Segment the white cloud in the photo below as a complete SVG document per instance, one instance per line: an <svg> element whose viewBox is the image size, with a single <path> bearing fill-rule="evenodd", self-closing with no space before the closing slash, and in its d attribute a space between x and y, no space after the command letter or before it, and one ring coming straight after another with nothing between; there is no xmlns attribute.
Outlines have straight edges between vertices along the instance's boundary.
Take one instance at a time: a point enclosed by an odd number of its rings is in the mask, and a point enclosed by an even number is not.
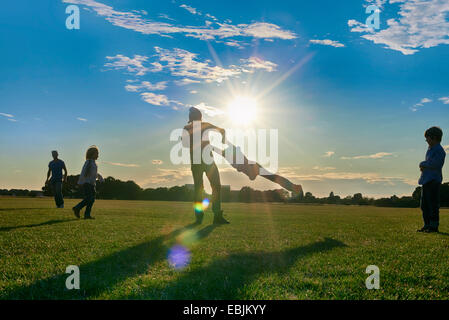
<svg viewBox="0 0 449 320"><path fill-rule="evenodd" d="M88 120L86 118L78 117L76 119L83 122L87 122Z"/></svg>
<svg viewBox="0 0 449 320"><path fill-rule="evenodd" d="M417 102L414 106L413 105L410 109L414 112L418 110L418 108L424 106L424 104L432 102L432 100L428 98L423 98L423 100L422 98L418 104Z"/></svg>
<svg viewBox="0 0 449 320"><path fill-rule="evenodd" d="M143 63L147 61L148 57L144 56L136 55L132 58L130 58L120 54L114 56L106 56L106 59L110 60L113 62L106 63L105 66L116 70L122 69L126 69L129 73L135 73L139 76L145 75L146 71L147 72L151 70L143 66Z"/></svg>
<svg viewBox="0 0 449 320"><path fill-rule="evenodd" d="M329 151L325 152L325 153L323 157L330 157L334 155L336 153L333 151Z"/></svg>
<svg viewBox="0 0 449 320"><path fill-rule="evenodd" d="M140 167L140 165L134 164L126 164L122 163L112 162L103 161L102 163L115 166L131 168L135 168Z"/></svg>
<svg viewBox="0 0 449 320"><path fill-rule="evenodd" d="M220 27L216 28L209 26L179 26L164 22L160 22L143 18L140 14L133 12L125 12L117 11L112 7L93 0L63 0L64 3L68 3L82 5L89 7L97 14L116 26L132 30L144 34L154 34L162 36L167 36L171 34L184 34L185 36L197 38L203 40L214 40L217 38L227 38L239 36L243 37L266 38L293 39L297 37L295 33L285 30L274 24L263 22L257 22L250 24L246 24L232 25L228 23L215 23ZM209 15L210 18L215 18Z"/></svg>
<svg viewBox="0 0 449 320"><path fill-rule="evenodd" d="M334 170L337 168L333 167L329 167L331 166L326 167L314 166L312 169L320 171L327 171Z"/></svg>
<svg viewBox="0 0 449 320"><path fill-rule="evenodd" d="M190 93L192 94L196 94L199 92L195 90L191 90Z"/></svg>
<svg viewBox="0 0 449 320"><path fill-rule="evenodd" d="M0 113L0 115L8 118L14 118L14 115L5 113Z"/></svg>
<svg viewBox="0 0 449 320"><path fill-rule="evenodd" d="M324 45L336 47L345 47L345 45L337 41L332 40L328 39L326 39L320 40L316 39L314 40L310 40L311 43Z"/></svg>
<svg viewBox="0 0 449 320"><path fill-rule="evenodd" d="M398 51L405 55L411 55L423 48L429 48L444 44L449 44L449 23L447 16L449 13L449 1L445 0L389 0L390 4L399 4L399 8L398 17L386 20L387 28L379 31L369 29L363 24L355 20L349 20L348 25L353 28L350 31L366 33L361 37L378 44L384 44L386 48Z"/></svg>
<svg viewBox="0 0 449 320"><path fill-rule="evenodd" d="M136 85L131 85L129 84L125 86L125 89L130 92L137 92L143 90L162 90L166 89L167 85L167 81L164 81L153 84L147 81L142 81L140 84Z"/></svg>
<svg viewBox="0 0 449 320"><path fill-rule="evenodd" d="M221 115L225 113L224 111L215 107L210 106L206 105L203 101L199 104L194 106L198 109L202 111L208 115L209 116L213 117L219 115Z"/></svg>
<svg viewBox="0 0 449 320"><path fill-rule="evenodd" d="M349 157L342 157L340 158L344 160L355 159L378 159L393 155L392 153L383 152L379 152L379 153L369 155L365 155Z"/></svg>
<svg viewBox="0 0 449 320"><path fill-rule="evenodd" d="M442 103L447 104L449 104L449 96L447 97L442 97L437 100L442 101Z"/></svg>
<svg viewBox="0 0 449 320"><path fill-rule="evenodd" d="M248 59L241 59L242 63L243 61L244 63L243 67L251 69L250 72L253 72L255 68L256 69L262 69L268 72L271 72L276 71L277 64L273 63L274 62L267 61L257 57L251 57Z"/></svg>
<svg viewBox="0 0 449 320"><path fill-rule="evenodd" d="M179 6L182 8L183 8L188 11L192 14L197 15L201 15L201 14L197 9L187 5L183 4Z"/></svg>
<svg viewBox="0 0 449 320"><path fill-rule="evenodd" d="M152 160L152 164L159 165L163 164L163 162L164 161L160 160L154 159L156 160Z"/></svg>
<svg viewBox="0 0 449 320"><path fill-rule="evenodd" d="M170 100L166 97L168 96L160 94L156 94L149 92L143 92L145 93L141 93L142 100L150 104L160 106L166 106L170 105Z"/></svg>

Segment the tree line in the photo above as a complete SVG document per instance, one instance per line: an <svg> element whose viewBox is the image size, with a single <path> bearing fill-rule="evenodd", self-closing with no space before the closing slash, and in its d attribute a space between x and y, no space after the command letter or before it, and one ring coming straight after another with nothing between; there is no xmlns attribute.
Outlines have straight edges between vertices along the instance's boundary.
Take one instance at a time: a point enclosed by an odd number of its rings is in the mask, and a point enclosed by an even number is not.
<svg viewBox="0 0 449 320"><path fill-rule="evenodd" d="M301 196L291 197L289 193L283 189L262 191L253 189L249 187L243 187L239 190L222 189L222 202L243 202L247 203L256 202L273 202L296 203L319 204L364 205L370 205L384 207L419 207L420 203L421 187L417 187L414 191L411 196L398 197L395 195L389 197L377 199L365 197L359 192L351 196L341 197L331 192L328 197L315 197L312 193L308 192ZM97 185L97 199L136 200L183 201L193 201L194 197L194 192L193 187L186 186L182 186L150 188L143 189L133 181L122 181L109 176L104 182ZM83 194L77 183L79 175L67 177L67 182L63 184L63 193L65 198L82 198ZM17 189L5 190L0 190L0 195L29 196L34 197L39 195L38 191L21 190ZM449 207L449 183L442 183L440 191L441 206ZM47 185L42 188L42 192L44 196L53 196L51 185ZM210 198L210 194L204 193L204 198Z"/></svg>

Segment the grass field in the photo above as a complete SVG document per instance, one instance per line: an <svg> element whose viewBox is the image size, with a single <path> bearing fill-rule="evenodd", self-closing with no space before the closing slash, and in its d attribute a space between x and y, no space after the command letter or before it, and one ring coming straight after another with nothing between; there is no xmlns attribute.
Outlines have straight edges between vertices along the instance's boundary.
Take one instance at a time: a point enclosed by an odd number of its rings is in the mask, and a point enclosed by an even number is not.
<svg viewBox="0 0 449 320"><path fill-rule="evenodd" d="M406 209L348 206L317 206L281 204L224 204L225 216L231 221L230 225L216 227L212 225L212 213L208 211L202 226L190 226L193 219L192 204L179 202L97 201L92 212L96 220L87 221L75 219L70 210L76 200L66 200L66 209L54 209L52 199L0 198L0 299L449 299L449 210L442 209L440 234L422 234L415 231L421 224L420 209ZM174 244L181 244L191 251L190 265L181 270L176 270L167 262L167 252ZM80 266L81 290L67 290L64 283L69 275L64 272L69 264ZM377 265L380 269L380 290L367 290L365 285L367 265Z"/></svg>

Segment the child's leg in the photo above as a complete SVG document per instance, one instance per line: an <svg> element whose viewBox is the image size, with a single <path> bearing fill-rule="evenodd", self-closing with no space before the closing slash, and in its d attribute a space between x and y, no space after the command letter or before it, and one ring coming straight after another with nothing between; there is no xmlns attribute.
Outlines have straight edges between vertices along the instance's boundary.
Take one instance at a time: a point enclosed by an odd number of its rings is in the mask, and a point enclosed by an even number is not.
<svg viewBox="0 0 449 320"><path fill-rule="evenodd" d="M432 198L431 205L432 209L430 213L429 222L431 227L437 229L438 229L439 225L439 217L440 197L440 185L437 181L433 181L431 185L432 189L431 188L432 192L431 194Z"/></svg>
<svg viewBox="0 0 449 320"><path fill-rule="evenodd" d="M421 195L421 200L420 207L421 207L424 224L424 228L426 228L430 227L430 213L432 209L430 203L431 205L431 198L430 187L429 183L427 183L422 186Z"/></svg>
<svg viewBox="0 0 449 320"><path fill-rule="evenodd" d="M202 199L204 187L203 184L203 166L199 164L192 164L191 167L192 174L194 182L194 211L197 222L197 223L201 223L203 218L204 212L203 214L202 203L203 199Z"/></svg>
<svg viewBox="0 0 449 320"><path fill-rule="evenodd" d="M87 182L84 186L85 196L86 205L86 209L84 214L84 218L92 216L91 215L91 210L93 205L95 201L95 187L92 185L88 183Z"/></svg>

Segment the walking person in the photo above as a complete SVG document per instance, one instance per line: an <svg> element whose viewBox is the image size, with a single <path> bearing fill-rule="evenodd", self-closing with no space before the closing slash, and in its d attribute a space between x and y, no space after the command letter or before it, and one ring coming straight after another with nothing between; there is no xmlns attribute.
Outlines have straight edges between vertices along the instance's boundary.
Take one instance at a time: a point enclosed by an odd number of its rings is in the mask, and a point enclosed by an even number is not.
<svg viewBox="0 0 449 320"><path fill-rule="evenodd" d="M55 203L57 208L64 208L64 202L62 190L62 183L67 181L67 170L64 161L58 158L58 151L52 151L53 160L49 163L48 167L47 178L45 184L46 186L50 181L54 194ZM64 175L62 174L64 170Z"/></svg>
<svg viewBox="0 0 449 320"><path fill-rule="evenodd" d="M96 183L97 177L101 183L104 181L102 176L98 173L98 169L95 161L97 160L99 155L99 149L95 146L91 146L86 153L86 160L82 169L79 179L78 183L82 188L84 193L84 197L82 201L72 208L74 215L78 218L80 218L80 211L85 207L84 219L95 219L91 215L91 210L93 205L95 201L96 187Z"/></svg>

